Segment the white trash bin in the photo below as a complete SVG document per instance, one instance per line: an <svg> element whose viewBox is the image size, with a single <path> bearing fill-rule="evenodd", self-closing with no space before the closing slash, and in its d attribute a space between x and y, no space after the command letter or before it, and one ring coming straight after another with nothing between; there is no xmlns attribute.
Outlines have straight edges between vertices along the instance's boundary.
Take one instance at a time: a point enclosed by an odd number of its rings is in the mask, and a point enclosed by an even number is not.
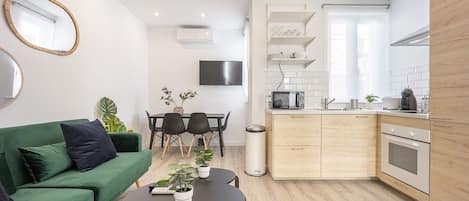
<svg viewBox="0 0 469 201"><path fill-rule="evenodd" d="M266 174L266 138L265 127L260 125L249 125L246 129L246 134L245 157L245 173L250 176L262 176Z"/></svg>

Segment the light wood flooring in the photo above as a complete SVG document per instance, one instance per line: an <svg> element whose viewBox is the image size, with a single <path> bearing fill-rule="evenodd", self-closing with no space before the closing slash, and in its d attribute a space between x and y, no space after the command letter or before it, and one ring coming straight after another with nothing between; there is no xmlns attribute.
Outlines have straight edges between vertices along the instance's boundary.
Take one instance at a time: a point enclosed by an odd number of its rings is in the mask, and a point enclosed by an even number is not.
<svg viewBox="0 0 469 201"><path fill-rule="evenodd" d="M261 177L251 177L244 174L244 147L227 147L225 150L225 157L221 159L218 149L214 147L215 152L215 156L211 164L212 167L223 168L232 170L236 172L240 179L240 189L245 195L248 201L407 201L411 199L393 189L378 181L372 180L363 180L357 181L353 180L339 181L273 181L269 175ZM183 162L192 164L194 160L194 154L189 158L182 159L178 147L170 147L165 159L161 160L161 148L154 148L153 155L153 161L149 171L140 179L142 186L166 177L168 170L167 165L174 163ZM130 191L136 188L133 186Z"/></svg>

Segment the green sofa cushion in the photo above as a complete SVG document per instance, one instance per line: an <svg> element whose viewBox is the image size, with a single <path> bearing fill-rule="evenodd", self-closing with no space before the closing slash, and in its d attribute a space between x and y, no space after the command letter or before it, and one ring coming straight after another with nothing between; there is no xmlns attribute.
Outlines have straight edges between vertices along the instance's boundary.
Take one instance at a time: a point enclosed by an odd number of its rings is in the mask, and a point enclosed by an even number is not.
<svg viewBox="0 0 469 201"><path fill-rule="evenodd" d="M25 164L28 168L31 175L36 182L44 181L62 172L71 168L73 163L67 153L67 150L64 143L58 143L56 144L46 145L38 147L19 148L22 153L25 160Z"/></svg>
<svg viewBox="0 0 469 201"><path fill-rule="evenodd" d="M0 153L0 181L7 192L9 194L11 194L15 192L16 190L16 186L15 186L11 177L9 168L7 162L6 163L5 153Z"/></svg>
<svg viewBox="0 0 469 201"><path fill-rule="evenodd" d="M85 172L81 172L77 170L69 170L40 183L23 185L19 188L72 188L89 189L94 191L95 201L113 201L119 196L142 175L147 171L151 163L152 156L151 151L119 153L117 157L105 163L104 163L92 170Z"/></svg>
<svg viewBox="0 0 469 201"><path fill-rule="evenodd" d="M23 147L34 147L64 142L61 128L60 127L60 123L78 123L89 122L85 119L77 120L54 122L21 126L9 128L0 128L0 153L5 153L5 156L10 172L0 172L0 175L12 178L14 185L19 186L33 182L33 177L32 179L24 162L24 160L21 153L18 148Z"/></svg>
<svg viewBox="0 0 469 201"><path fill-rule="evenodd" d="M15 201L94 201L93 191L89 190L81 189L75 189L53 188L34 188L32 189L22 189L18 190L15 194L11 195L11 198Z"/></svg>

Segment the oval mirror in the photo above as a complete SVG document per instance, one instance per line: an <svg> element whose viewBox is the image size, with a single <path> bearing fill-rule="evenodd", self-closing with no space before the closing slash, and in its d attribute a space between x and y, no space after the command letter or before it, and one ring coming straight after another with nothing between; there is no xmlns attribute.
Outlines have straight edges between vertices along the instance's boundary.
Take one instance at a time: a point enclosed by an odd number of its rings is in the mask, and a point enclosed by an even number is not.
<svg viewBox="0 0 469 201"><path fill-rule="evenodd" d="M20 67L13 57L6 51L0 48L0 108L13 101L20 94L23 84L23 76L22 71Z"/></svg>
<svg viewBox="0 0 469 201"><path fill-rule="evenodd" d="M72 54L77 48L79 41L79 32L77 24L71 12L62 4L55 0L4 0L4 12L8 24L13 33L25 44L32 48L56 55L64 56Z"/></svg>

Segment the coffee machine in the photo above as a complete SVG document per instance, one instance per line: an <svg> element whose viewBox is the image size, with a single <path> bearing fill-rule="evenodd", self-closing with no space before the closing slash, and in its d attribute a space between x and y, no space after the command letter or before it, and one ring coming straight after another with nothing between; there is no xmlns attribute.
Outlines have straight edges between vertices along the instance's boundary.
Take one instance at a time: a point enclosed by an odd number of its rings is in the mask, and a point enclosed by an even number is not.
<svg viewBox="0 0 469 201"><path fill-rule="evenodd" d="M401 110L405 110L416 111L417 109L417 102L413 92L412 89L408 88L407 88L403 90L401 94L402 95L401 104Z"/></svg>

